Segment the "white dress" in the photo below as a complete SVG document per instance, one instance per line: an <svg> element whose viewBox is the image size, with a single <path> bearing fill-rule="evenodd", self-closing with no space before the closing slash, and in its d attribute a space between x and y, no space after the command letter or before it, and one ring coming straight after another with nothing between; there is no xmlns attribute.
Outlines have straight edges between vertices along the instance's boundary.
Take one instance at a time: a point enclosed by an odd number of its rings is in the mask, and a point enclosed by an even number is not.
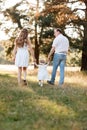
<svg viewBox="0 0 87 130"><path fill-rule="evenodd" d="M28 47L26 43L24 43L24 46L17 49L17 51L15 61L15 65L19 67L28 67L29 61L29 56Z"/></svg>
<svg viewBox="0 0 87 130"><path fill-rule="evenodd" d="M48 80L49 79L48 75L47 66L49 65L45 64L41 64L39 65L38 66L38 80Z"/></svg>

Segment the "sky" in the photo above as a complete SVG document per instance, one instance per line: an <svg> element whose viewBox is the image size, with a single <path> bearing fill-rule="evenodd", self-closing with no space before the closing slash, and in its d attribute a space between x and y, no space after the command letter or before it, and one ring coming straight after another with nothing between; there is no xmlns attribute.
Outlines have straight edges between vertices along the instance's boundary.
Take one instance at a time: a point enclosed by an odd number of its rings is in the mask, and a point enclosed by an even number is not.
<svg viewBox="0 0 87 130"><path fill-rule="evenodd" d="M9 8L13 6L17 3L21 1L22 0L6 0L6 2L4 4L4 9ZM9 38L4 32L0 30L0 40L5 40ZM26 0L33 5L36 3L36 0ZM1 13L0 16L1 20L3 20L3 15ZM6 26L8 26L9 23L10 26L11 22L9 22L8 24L8 21Z"/></svg>
<svg viewBox="0 0 87 130"><path fill-rule="evenodd" d="M8 8L12 6L21 1L23 0L6 0L5 5L6 8ZM28 2L33 4L36 3L36 0L27 0Z"/></svg>

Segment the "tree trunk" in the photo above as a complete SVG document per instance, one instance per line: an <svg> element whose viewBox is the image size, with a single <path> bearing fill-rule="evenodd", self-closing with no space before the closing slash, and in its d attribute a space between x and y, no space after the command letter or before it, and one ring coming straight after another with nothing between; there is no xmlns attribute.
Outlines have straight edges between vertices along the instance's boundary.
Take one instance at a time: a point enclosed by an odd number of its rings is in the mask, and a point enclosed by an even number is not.
<svg viewBox="0 0 87 130"><path fill-rule="evenodd" d="M84 27L84 32L83 45L82 53L82 57L81 70L83 71L87 71L87 21L84 21L84 25L83 23ZM86 5L86 9L85 14L86 18L84 19L87 19L87 3L85 3Z"/></svg>
<svg viewBox="0 0 87 130"><path fill-rule="evenodd" d="M39 42L38 37L37 26L38 16L36 16L35 19L35 57L37 65L39 62ZM39 0L37 0L36 11L36 15L38 13L39 5Z"/></svg>
<svg viewBox="0 0 87 130"><path fill-rule="evenodd" d="M37 36L38 38L37 33L37 19L35 22L35 57L37 65L39 62L39 48L38 40Z"/></svg>

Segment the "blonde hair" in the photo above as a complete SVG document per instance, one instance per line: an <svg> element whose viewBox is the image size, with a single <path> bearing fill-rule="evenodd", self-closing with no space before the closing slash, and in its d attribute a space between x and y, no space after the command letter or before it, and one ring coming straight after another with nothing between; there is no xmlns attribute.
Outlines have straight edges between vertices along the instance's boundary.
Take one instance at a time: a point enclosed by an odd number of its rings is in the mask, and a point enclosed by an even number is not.
<svg viewBox="0 0 87 130"><path fill-rule="evenodd" d="M18 47L23 47L25 42L27 43L28 34L28 30L26 29L22 29L19 35L16 39L16 43Z"/></svg>

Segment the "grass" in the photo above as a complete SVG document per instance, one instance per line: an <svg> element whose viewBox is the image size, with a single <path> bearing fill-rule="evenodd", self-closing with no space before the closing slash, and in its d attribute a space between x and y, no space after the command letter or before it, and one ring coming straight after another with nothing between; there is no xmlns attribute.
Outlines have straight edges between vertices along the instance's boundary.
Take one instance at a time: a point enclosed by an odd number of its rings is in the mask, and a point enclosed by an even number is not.
<svg viewBox="0 0 87 130"><path fill-rule="evenodd" d="M63 88L60 88L56 89L57 83L59 77L59 73L58 72L56 80L56 84L55 86L51 86L49 85L45 82L43 87L42 88L38 86L37 77L37 70L32 70L28 72L28 78L27 76L28 82L28 87L19 87L17 83L17 77L16 73L10 72L1 72L0 75L0 130L87 130L87 73L79 72L66 72L65 80L65 84Z"/></svg>

